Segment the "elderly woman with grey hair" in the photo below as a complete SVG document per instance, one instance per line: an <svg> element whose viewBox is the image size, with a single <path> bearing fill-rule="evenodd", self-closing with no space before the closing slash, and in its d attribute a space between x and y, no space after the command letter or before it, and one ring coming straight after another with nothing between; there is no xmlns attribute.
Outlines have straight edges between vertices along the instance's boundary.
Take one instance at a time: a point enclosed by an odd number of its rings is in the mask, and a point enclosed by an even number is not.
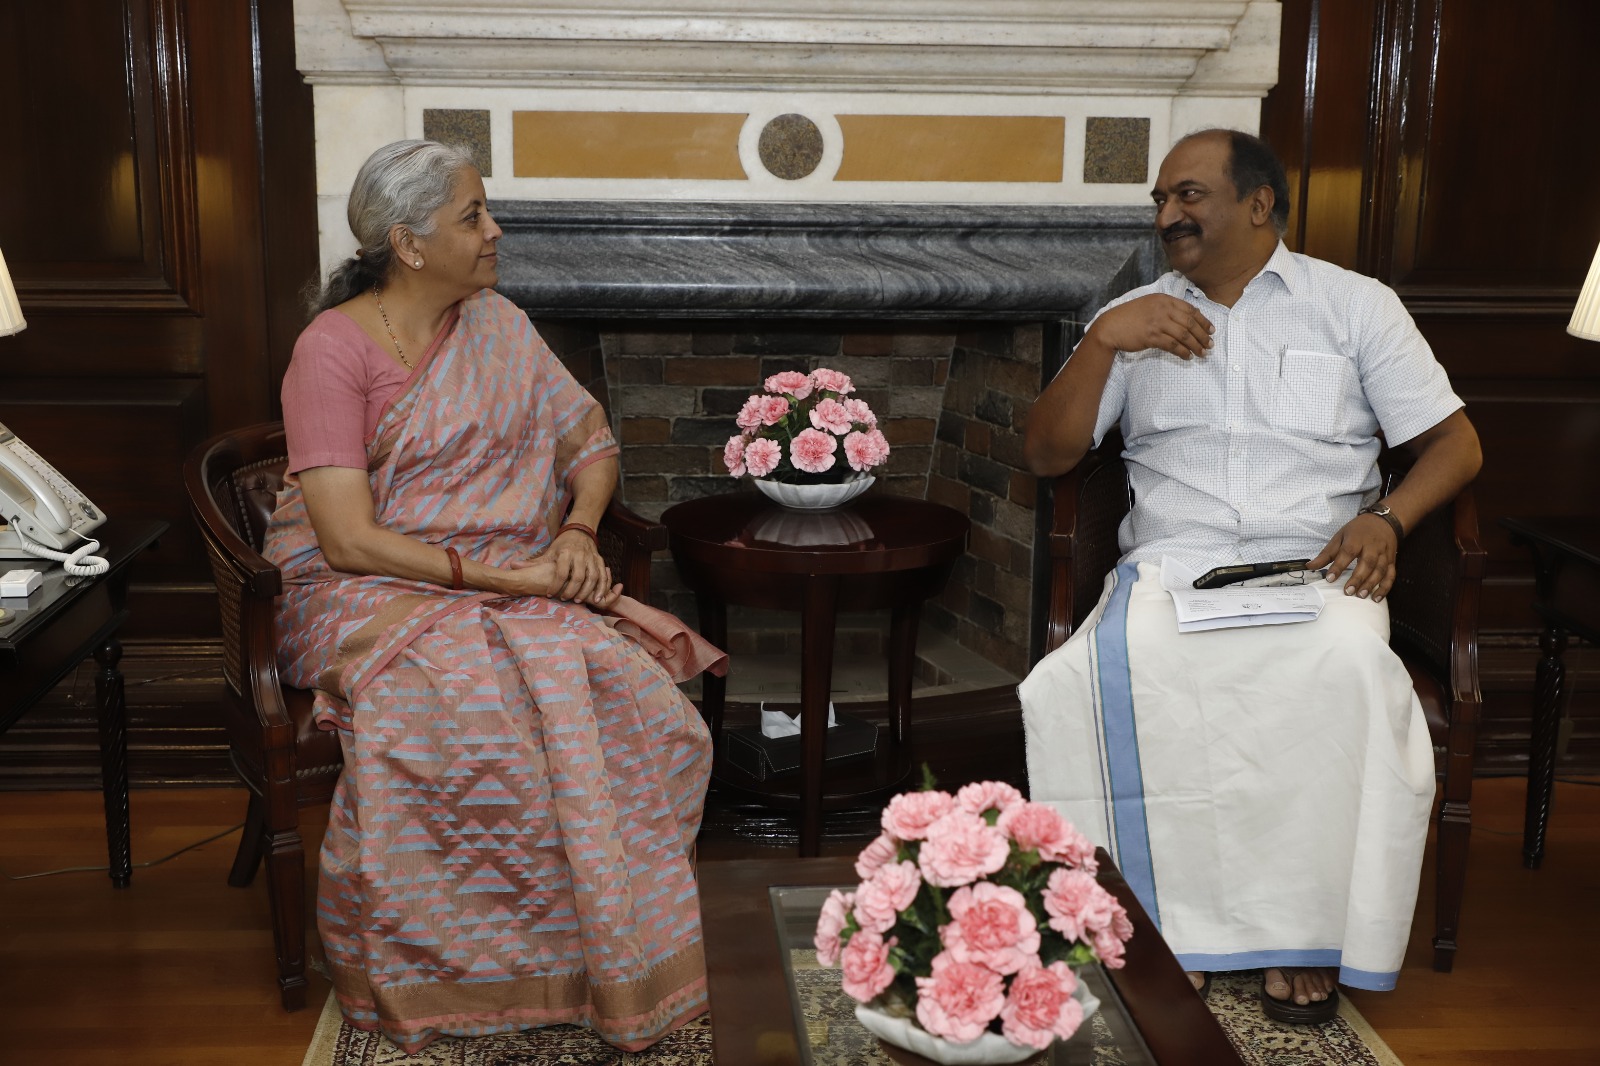
<svg viewBox="0 0 1600 1066"><path fill-rule="evenodd" d="M623 596L596 549L595 530L618 482L617 449L603 411L552 355L522 311L495 292L499 236L479 173L458 149L421 140L384 146L361 167L350 196L349 221L361 247L324 285L282 385L289 467L264 551L282 570L280 673L291 684L317 689L318 724L339 731L346 761L322 850L317 920L341 1007L353 1026L381 1031L410 1053L443 1034L474 1035L559 1023L587 1024L620 1049L640 1049L707 1006L692 847L702 813L711 749L705 724L674 683L726 659L669 616Z"/></svg>

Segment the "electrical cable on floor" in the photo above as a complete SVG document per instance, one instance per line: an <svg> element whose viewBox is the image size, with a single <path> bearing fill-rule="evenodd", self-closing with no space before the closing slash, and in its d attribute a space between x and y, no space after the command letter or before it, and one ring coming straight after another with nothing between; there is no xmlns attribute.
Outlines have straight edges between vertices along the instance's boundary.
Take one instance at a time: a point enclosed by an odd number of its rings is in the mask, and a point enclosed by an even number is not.
<svg viewBox="0 0 1600 1066"><path fill-rule="evenodd" d="M149 868L166 862L184 853L228 835L242 828L245 823L240 822L224 830L185 846L161 858L132 864L133 869ZM13 881L18 881L78 872L108 872L109 865L72 867L18 875L12 875L0 870L0 878Z"/></svg>

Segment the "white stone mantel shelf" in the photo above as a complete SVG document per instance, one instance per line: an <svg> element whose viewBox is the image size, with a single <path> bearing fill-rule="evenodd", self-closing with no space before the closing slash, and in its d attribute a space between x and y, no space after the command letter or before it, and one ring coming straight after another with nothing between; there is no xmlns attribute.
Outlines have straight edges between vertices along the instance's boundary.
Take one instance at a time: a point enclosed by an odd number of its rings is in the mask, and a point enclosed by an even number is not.
<svg viewBox="0 0 1600 1066"><path fill-rule="evenodd" d="M295 0L299 65L311 83L596 88L919 91L1260 96L1275 82L1279 16L1278 0L514 0Z"/></svg>

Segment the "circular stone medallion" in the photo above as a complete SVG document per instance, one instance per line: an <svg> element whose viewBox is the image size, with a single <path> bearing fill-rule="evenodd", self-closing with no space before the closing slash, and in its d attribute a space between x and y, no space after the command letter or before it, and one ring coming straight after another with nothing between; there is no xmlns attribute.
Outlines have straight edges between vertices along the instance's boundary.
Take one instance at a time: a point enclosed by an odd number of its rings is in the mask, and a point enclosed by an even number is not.
<svg viewBox="0 0 1600 1066"><path fill-rule="evenodd" d="M820 163L823 151L823 138L820 130L811 120L797 113L789 113L774 118L763 127L759 136L758 151L761 164L774 176L787 180L798 180L811 174Z"/></svg>

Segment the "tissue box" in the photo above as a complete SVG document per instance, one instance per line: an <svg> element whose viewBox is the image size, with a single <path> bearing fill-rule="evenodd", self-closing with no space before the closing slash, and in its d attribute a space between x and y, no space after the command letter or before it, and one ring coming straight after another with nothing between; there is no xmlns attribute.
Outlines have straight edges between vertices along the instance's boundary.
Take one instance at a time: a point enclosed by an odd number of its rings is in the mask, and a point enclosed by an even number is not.
<svg viewBox="0 0 1600 1066"><path fill-rule="evenodd" d="M728 764L760 780L796 771L800 768L802 736L798 735L775 738L765 736L757 727L724 730L724 757ZM877 725L843 712L836 712L836 725L827 731L825 758L828 762L873 754L876 749Z"/></svg>

